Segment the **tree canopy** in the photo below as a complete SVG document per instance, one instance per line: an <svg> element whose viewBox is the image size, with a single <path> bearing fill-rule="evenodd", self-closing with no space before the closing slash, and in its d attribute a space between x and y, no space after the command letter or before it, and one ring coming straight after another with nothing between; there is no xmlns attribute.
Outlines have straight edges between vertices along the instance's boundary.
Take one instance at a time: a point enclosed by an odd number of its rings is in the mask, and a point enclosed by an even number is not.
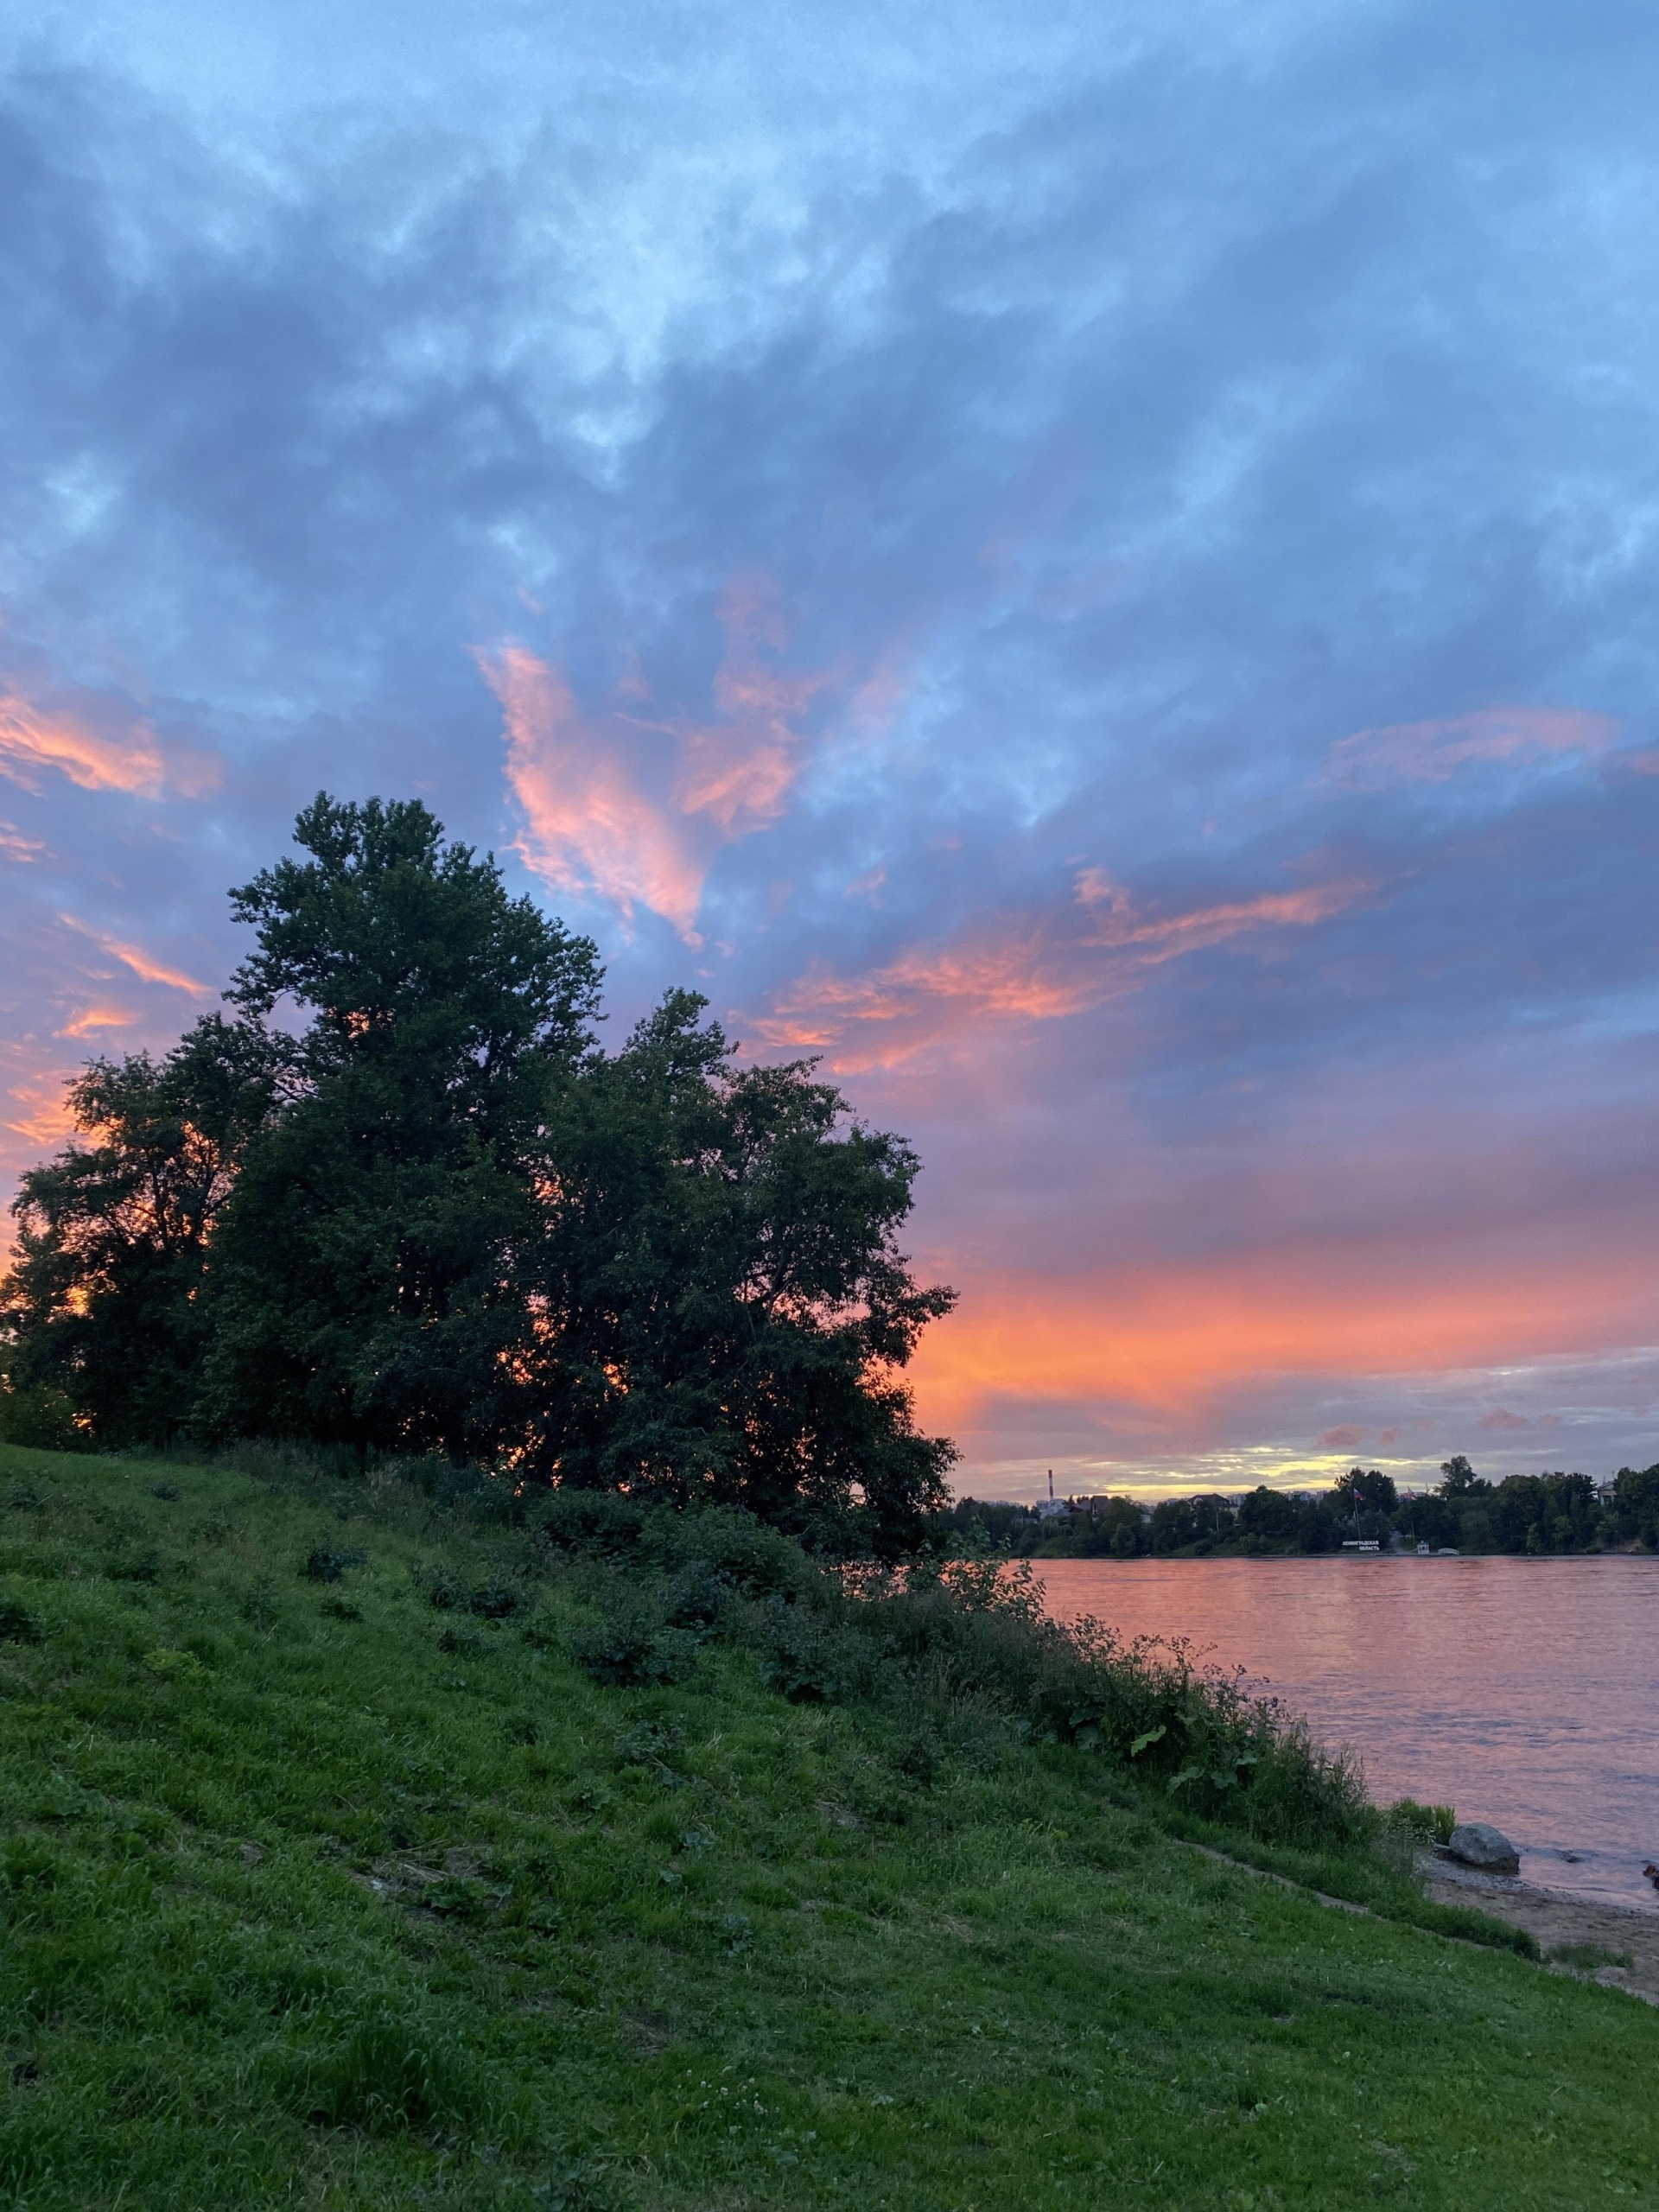
<svg viewBox="0 0 1659 2212"><path fill-rule="evenodd" d="M493 859L452 841L420 802L345 804L321 793L296 823L299 849L231 894L257 941L226 993L233 1014L201 1021L167 1057L94 1062L69 1090L79 1139L24 1179L16 1203L20 1257L0 1292L10 1392L53 1396L83 1434L104 1444L267 1434L475 1461L535 1482L735 1503L821 1539L903 1548L940 1502L951 1446L917 1433L902 1373L925 1324L949 1311L953 1294L916 1282L898 1245L920 1163L900 1138L866 1128L809 1062L745 1068L697 995L674 990L614 1054L595 1043L600 972L594 945L508 893Z"/></svg>

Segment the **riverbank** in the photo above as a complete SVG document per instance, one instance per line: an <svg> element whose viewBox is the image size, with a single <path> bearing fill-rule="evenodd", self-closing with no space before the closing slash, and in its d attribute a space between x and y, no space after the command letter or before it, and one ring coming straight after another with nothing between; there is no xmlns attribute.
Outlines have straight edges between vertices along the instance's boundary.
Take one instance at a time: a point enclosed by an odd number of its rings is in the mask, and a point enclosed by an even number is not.
<svg viewBox="0 0 1659 2212"><path fill-rule="evenodd" d="M1374 1797L1454 1804L1463 1818L1492 1821L1522 1848L1522 1877L1540 1889L1576 1894L1590 1904L1652 1910L1656 1894L1640 1870L1659 1858L1659 1777L1652 1754L1651 1717L1659 1692L1659 1556L1540 1560L1486 1558L1380 1564L1376 1560L1039 1561L1034 1570L1051 1611L1065 1621L1096 1614L1126 1635L1182 1638L1217 1662L1244 1666L1249 1678L1305 1714L1323 1742L1350 1745L1363 1760Z"/></svg>
<svg viewBox="0 0 1659 2212"><path fill-rule="evenodd" d="M1439 1854L1420 1853L1416 1863L1425 1896L1448 1905L1470 1905L1532 1936L1546 1961L1659 2005L1659 1910L1647 1911L1596 1902L1521 1881L1485 1875L1455 1866Z"/></svg>
<svg viewBox="0 0 1659 2212"><path fill-rule="evenodd" d="M817 1697L711 1636L676 1681L610 1687L591 1596L603 1577L579 1556L531 1570L523 1541L433 1497L291 1482L228 1468L143 1466L0 1452L0 1786L6 1956L0 2185L34 2212L173 2212L292 2204L686 2212L868 2203L894 2212L1067 2212L1095 2202L1166 2212L1397 2200L1415 2207L1554 2207L1580 2200L1587 2173L1628 2193L1659 2183L1651 2115L1630 2092L1659 2058L1659 2020L1626 1996L1389 1918L1331 1912L1312 1893L1206 1860L1169 1831L1150 1792L1090 1746L1035 1741L968 1699L884 1705L824 1683Z"/></svg>

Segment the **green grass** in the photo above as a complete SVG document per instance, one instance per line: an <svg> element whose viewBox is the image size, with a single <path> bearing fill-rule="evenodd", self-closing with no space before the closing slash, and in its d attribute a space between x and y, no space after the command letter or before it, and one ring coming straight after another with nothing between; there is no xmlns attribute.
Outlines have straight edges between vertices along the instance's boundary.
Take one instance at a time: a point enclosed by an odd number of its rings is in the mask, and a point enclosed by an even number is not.
<svg viewBox="0 0 1659 2212"><path fill-rule="evenodd" d="M587 1567L534 1558L522 1533L479 1527L401 1488L273 1482L228 1469L122 1463L0 1451L0 1893L5 2060L0 2201L32 2211L313 2206L969 2208L1573 2207L1659 2191L1654 2094L1659 2016L1632 1999L1390 1918L1351 1916L1193 1852L1101 1753L1031 1740L976 1704L791 1703L766 1685L755 1651L710 1638L671 1686L604 1688L563 1655L582 1643ZM1281 1869L1376 1884L1379 1911L1415 1892L1377 1861L1278 1852ZM498 1590L521 1600L494 1620L432 1596Z"/></svg>
<svg viewBox="0 0 1659 2212"><path fill-rule="evenodd" d="M1584 1972L1592 1972L1606 1967L1628 1969L1632 1963L1630 1953L1587 1943L1571 1943L1553 1948L1547 1955L1552 1962L1566 1965Z"/></svg>

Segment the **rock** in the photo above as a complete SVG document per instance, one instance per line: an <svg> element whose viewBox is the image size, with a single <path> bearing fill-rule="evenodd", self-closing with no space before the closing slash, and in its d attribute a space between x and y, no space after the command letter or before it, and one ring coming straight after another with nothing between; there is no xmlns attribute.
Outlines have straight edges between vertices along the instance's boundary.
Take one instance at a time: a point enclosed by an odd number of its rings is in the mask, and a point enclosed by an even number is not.
<svg viewBox="0 0 1659 2212"><path fill-rule="evenodd" d="M1486 1823L1472 1822L1457 1826L1445 1847L1446 1855L1471 1867L1495 1874L1513 1875L1519 1872L1519 1853L1510 1841L1497 1828Z"/></svg>

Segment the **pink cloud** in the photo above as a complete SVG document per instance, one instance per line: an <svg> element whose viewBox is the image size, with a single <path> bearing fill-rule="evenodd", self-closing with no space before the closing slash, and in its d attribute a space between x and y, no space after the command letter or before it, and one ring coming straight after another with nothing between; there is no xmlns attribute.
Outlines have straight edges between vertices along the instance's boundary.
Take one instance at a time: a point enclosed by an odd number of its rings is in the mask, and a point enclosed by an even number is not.
<svg viewBox="0 0 1659 2212"><path fill-rule="evenodd" d="M1500 1407L1491 1410L1481 1416L1477 1427L1484 1432L1513 1432L1523 1429L1529 1426L1527 1418Z"/></svg>
<svg viewBox="0 0 1659 2212"><path fill-rule="evenodd" d="M1426 1273L1421 1238L1408 1234L1347 1246L1346 1259L1367 1287L1364 1299L1332 1298L1328 1251L1303 1240L1223 1255L1160 1260L1059 1278L937 1250L928 1256L928 1273L957 1283L963 1294L957 1313L923 1338L913 1370L924 1421L952 1433L975 1428L988 1400L1094 1407L1140 1416L1169 1444L1202 1433L1215 1406L1272 1376L1440 1375L1506 1362L1652 1343L1656 1304L1646 1239L1615 1254L1600 1236L1586 1237L1542 1275L1514 1268L1508 1249L1472 1247L1442 1252L1443 1267Z"/></svg>
<svg viewBox="0 0 1659 2212"><path fill-rule="evenodd" d="M775 587L763 575L736 579L722 596L719 612L727 640L725 658L714 682L720 719L713 724L687 727L670 725L684 749L675 795L683 811L707 816L730 838L777 820L798 771L804 739L795 724L830 679L823 673L785 671L767 657L781 651L786 638Z"/></svg>
<svg viewBox="0 0 1659 2212"><path fill-rule="evenodd" d="M0 853L17 865L27 865L46 857L48 849L42 842L28 837L10 823L0 822Z"/></svg>
<svg viewBox="0 0 1659 2212"><path fill-rule="evenodd" d="M213 987L194 980L186 973L156 960L142 948L110 937L66 912L57 918L62 925L92 941L144 982L159 983L197 997L213 996Z"/></svg>
<svg viewBox="0 0 1659 2212"><path fill-rule="evenodd" d="M75 1013L66 1026L53 1033L60 1039L82 1038L103 1030L132 1027L137 1017L127 1009L110 1007L95 1007Z"/></svg>
<svg viewBox="0 0 1659 2212"><path fill-rule="evenodd" d="M638 787L625 760L587 723L562 673L520 646L506 645L493 656L479 654L477 664L503 709L507 743L507 780L526 823L518 849L530 868L553 888L579 896L598 895L613 903L630 918L641 906L665 918L690 942L701 894L703 870L674 820Z"/></svg>
<svg viewBox="0 0 1659 2212"><path fill-rule="evenodd" d="M1022 918L949 946L916 946L864 976L813 971L774 1001L772 1010L751 1025L751 1033L766 1046L828 1052L839 1070L893 1065L943 1038L990 1020L1047 1020L1068 1018L1139 988L1148 971L1188 954L1257 932L1313 927L1372 896L1374 885L1352 879L1162 915L1141 914L1129 895L1094 869L1077 878L1076 900L1086 918L1079 927L1069 912L1044 918Z"/></svg>
<svg viewBox="0 0 1659 2212"><path fill-rule="evenodd" d="M1484 765L1525 765L1575 756L1591 758L1608 752L1617 734L1617 723L1605 715L1580 710L1527 707L1480 709L1453 718L1382 727L1362 731L1333 743L1327 757L1325 781L1359 789L1376 789L1395 782L1444 782L1465 767Z"/></svg>
<svg viewBox="0 0 1659 2212"><path fill-rule="evenodd" d="M1345 1452L1356 1449L1363 1442L1366 1433L1363 1427L1344 1425L1332 1427L1322 1433L1318 1439L1319 1447Z"/></svg>
<svg viewBox="0 0 1659 2212"><path fill-rule="evenodd" d="M13 1113L0 1124L8 1134L20 1137L34 1150L45 1150L61 1144L73 1132L76 1124L66 1102L65 1087L68 1078L67 1071L60 1069L33 1073L13 1084L6 1096Z"/></svg>
<svg viewBox="0 0 1659 2212"><path fill-rule="evenodd" d="M648 715L649 685L639 667L631 665L598 715L584 715L562 671L517 643L474 656L503 709L507 742L507 779L527 825L518 849L528 864L556 890L607 899L630 918L641 906L664 917L692 944L707 868L719 847L779 819L798 775L805 743L799 720L830 680L825 674L789 671L777 663L786 637L775 588L765 577L744 576L729 585L718 607L727 648L713 683L716 716L707 721Z"/></svg>
<svg viewBox="0 0 1659 2212"><path fill-rule="evenodd" d="M207 757L177 747L163 749L146 724L135 723L128 734L117 738L100 733L85 715L37 709L14 692L0 693L0 772L34 793L42 790L41 776L47 770L60 774L82 789L114 791L155 798L168 789L194 798L216 786L219 777L219 765Z"/></svg>

